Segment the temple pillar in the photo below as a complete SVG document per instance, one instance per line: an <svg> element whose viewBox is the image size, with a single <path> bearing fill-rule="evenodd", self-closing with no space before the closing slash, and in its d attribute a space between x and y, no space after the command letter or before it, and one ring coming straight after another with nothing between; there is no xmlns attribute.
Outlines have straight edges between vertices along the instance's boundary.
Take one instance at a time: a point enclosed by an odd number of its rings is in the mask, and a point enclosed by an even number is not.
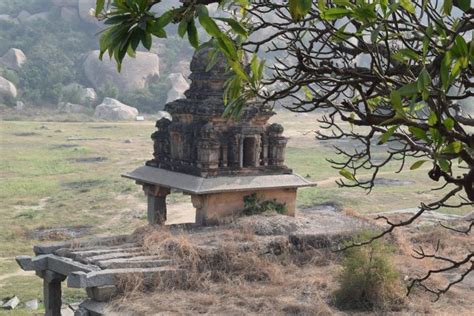
<svg viewBox="0 0 474 316"><path fill-rule="evenodd" d="M261 156L262 158L261 165L266 166L268 165L268 150L269 146L268 143L268 139L266 136L262 136L262 142L261 151L262 149Z"/></svg>
<svg viewBox="0 0 474 316"><path fill-rule="evenodd" d="M143 189L147 197L147 215L148 223L152 225L163 225L167 219L166 196L170 193L170 189L164 187L153 185L144 184Z"/></svg>
<svg viewBox="0 0 474 316"><path fill-rule="evenodd" d="M199 195L191 195L191 201L193 205L193 206L196 210L195 217L195 223L199 225L204 225L206 222L207 216L206 211L202 208L204 208L205 196Z"/></svg>
<svg viewBox="0 0 474 316"><path fill-rule="evenodd" d="M255 135L257 136L254 136L255 142L254 163L254 167L256 167L260 166L260 162L261 146L261 139L259 135Z"/></svg>
<svg viewBox="0 0 474 316"><path fill-rule="evenodd" d="M43 295L45 312L45 316L61 316L62 296L61 282L65 280L66 276L49 270L45 270L41 272L43 280Z"/></svg>

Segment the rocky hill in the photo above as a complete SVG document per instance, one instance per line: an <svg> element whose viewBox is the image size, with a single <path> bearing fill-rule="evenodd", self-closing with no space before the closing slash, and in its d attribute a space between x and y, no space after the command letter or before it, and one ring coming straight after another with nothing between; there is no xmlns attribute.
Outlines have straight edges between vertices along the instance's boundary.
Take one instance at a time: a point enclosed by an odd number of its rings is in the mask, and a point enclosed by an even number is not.
<svg viewBox="0 0 474 316"><path fill-rule="evenodd" d="M143 112L155 112L161 109L167 100L181 97L186 87L186 80L172 80L177 77L187 79L189 63L192 50L187 42L177 37L175 28L171 27L168 38L165 45L163 40L155 39L151 50L138 53L136 58L126 60L121 74L116 71L115 63L106 57L101 62L98 58L98 36L105 26L89 14L91 8L95 6L95 0L9 0L0 2L0 103L9 106L29 107L48 106L67 111L84 107L91 110L106 97L114 98ZM174 82L180 86L175 87Z"/></svg>

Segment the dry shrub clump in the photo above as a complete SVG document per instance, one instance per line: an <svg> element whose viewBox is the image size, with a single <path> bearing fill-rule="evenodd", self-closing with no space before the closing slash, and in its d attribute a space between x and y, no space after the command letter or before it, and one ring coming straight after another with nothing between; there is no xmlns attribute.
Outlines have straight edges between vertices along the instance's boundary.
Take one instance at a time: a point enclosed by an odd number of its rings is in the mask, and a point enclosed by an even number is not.
<svg viewBox="0 0 474 316"><path fill-rule="evenodd" d="M342 263L342 270L338 276L339 284L339 289L334 293L337 306L343 309L386 310L398 310L404 303L404 292L399 274L394 268L391 263L390 258L393 252L392 248L381 240L376 240L365 246L349 248L345 252L345 257ZM371 237L369 232L356 236L355 240L366 240Z"/></svg>
<svg viewBox="0 0 474 316"><path fill-rule="evenodd" d="M268 258L260 256L258 249L240 249L237 242L225 241L215 246L209 246L197 245L189 240L185 234L174 234L164 228L147 233L143 239L143 247L151 254L174 260L175 264L185 273L182 277L174 277L167 280L159 277L154 284L159 288L176 289L198 289L206 287L207 282L232 282L255 281L266 281L277 282L281 280L281 272L278 265Z"/></svg>

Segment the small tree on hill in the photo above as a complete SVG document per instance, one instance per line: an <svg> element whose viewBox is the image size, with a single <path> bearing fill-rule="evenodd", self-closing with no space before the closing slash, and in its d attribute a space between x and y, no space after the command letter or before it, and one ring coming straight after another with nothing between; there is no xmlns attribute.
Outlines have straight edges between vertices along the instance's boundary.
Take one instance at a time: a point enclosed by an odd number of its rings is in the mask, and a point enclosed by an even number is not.
<svg viewBox="0 0 474 316"><path fill-rule="evenodd" d="M383 216L388 228L363 244L388 234L398 227L409 225L427 211L474 205L474 119L465 112L466 107L474 108L473 74L474 68L474 11L469 0L420 1L402 0L298 0L280 1L258 0L185 0L177 8L166 8L166 0L98 0L95 15L111 26L102 34L100 42L101 52L115 58L119 66L127 53L132 56L140 43L149 50L153 36L166 37L166 25L176 23L180 37L186 36L196 49L200 44L196 24L200 24L212 38L211 44L225 55L234 74L227 82L224 100L227 105L226 115L238 115L248 98L259 97L271 103L291 99L283 105L291 111L302 112L325 109L327 113L320 122L327 133L318 134L321 139L349 138L359 145L353 153L337 147L341 161L331 161L345 179L338 182L341 186L358 187L371 190L378 173L390 164L399 163L399 169L408 168L412 170L428 166L427 177L440 184L439 200L420 204L418 212L406 221L394 222ZM439 296L474 270L474 254L471 250L457 258L444 257L436 253L418 252L418 257L435 259L445 265L441 268L428 271L423 277L415 278L409 288L418 285ZM451 270L459 271L459 277L443 288L431 288L426 282L432 275ZM381 144L387 145L387 156L381 160L374 157L373 147ZM472 218L464 228L446 228L468 235L474 225ZM254 53L248 71L242 65L245 53ZM259 61L256 53L267 58L268 76L264 76L264 61ZM211 17L207 6L218 4L215 17ZM362 170L371 170L372 176L367 179L358 176ZM153 8L160 8L161 15L155 15ZM349 123L350 129L342 128L342 123ZM271 86L267 93L265 86Z"/></svg>

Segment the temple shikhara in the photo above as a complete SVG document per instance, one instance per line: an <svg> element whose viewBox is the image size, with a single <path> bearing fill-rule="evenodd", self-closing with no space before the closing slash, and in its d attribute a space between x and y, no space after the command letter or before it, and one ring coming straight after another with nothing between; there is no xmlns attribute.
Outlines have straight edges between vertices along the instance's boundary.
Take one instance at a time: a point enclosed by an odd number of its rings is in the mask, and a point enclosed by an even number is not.
<svg viewBox="0 0 474 316"><path fill-rule="evenodd" d="M238 119L223 118L225 108L223 100L224 84L229 77L225 59L221 58L210 70L206 71L209 49L200 49L194 56L191 63L190 88L185 94L186 98L167 103L164 109L171 115L172 121L165 117L156 122L157 131L152 134L154 145L153 159L147 161L146 165L124 175L142 185L148 197L148 218L151 224L161 224L166 220L166 196L172 188L190 195L196 211L196 224L211 224L221 217L233 215L243 209L244 197L256 193L264 199L277 201L286 205L288 215L295 215L296 188L313 185L305 179L295 174L284 163L287 138L283 136L283 127L278 123L268 124L268 120L274 113L272 109L258 101L249 102Z"/></svg>

